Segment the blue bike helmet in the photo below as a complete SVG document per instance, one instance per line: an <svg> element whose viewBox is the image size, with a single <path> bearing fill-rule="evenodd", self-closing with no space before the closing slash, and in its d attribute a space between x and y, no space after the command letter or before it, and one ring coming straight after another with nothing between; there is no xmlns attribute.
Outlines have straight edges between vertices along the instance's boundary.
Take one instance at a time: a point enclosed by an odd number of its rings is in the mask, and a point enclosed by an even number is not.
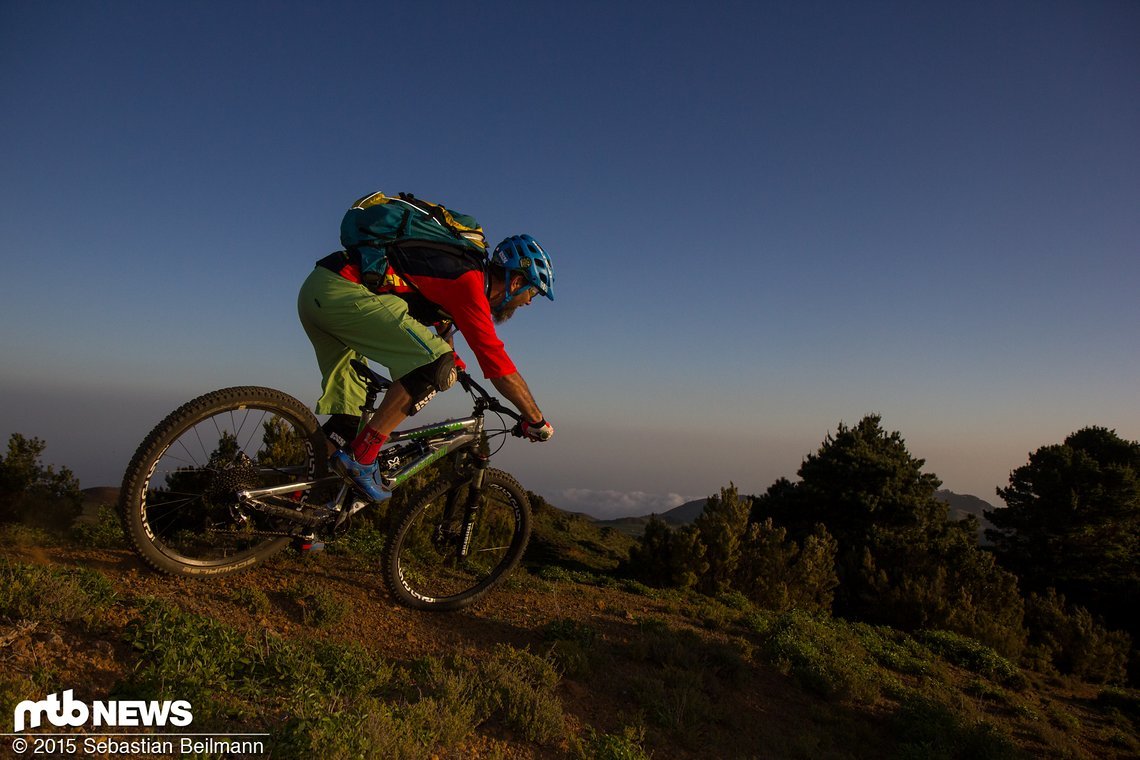
<svg viewBox="0 0 1140 760"><path fill-rule="evenodd" d="M506 270L506 285L503 306L527 287L533 286L541 294L553 301L554 272L548 255L536 240L528 235L524 234L509 237L500 242L492 254L491 263L501 266ZM510 278L512 273L516 271L523 274L528 284L513 293L510 289Z"/></svg>

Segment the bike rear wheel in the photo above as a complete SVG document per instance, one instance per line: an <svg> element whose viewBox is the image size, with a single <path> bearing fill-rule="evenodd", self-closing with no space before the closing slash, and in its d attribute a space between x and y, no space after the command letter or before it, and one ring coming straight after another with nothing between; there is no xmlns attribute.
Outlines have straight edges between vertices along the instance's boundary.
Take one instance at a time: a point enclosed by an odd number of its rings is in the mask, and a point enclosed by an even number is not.
<svg viewBox="0 0 1140 760"><path fill-rule="evenodd" d="M384 562L386 585L399 602L413 608L438 611L456 610L474 603L516 567L526 548L531 528L531 509L525 490L511 475L496 469L487 469L467 555L460 558L462 513L470 486L470 480L437 484L412 499L411 506L394 531L385 551Z"/></svg>
<svg viewBox="0 0 1140 760"><path fill-rule="evenodd" d="M286 520L270 517L240 503L238 492L309 480L323 475L327 464L325 438L314 415L297 400L280 391L258 387L237 387L214 391L189 402L167 416L141 443L124 475L119 510L126 534L143 559L155 569L178 575L219 575L246 569L288 546L293 525ZM302 508L307 491L285 496Z"/></svg>

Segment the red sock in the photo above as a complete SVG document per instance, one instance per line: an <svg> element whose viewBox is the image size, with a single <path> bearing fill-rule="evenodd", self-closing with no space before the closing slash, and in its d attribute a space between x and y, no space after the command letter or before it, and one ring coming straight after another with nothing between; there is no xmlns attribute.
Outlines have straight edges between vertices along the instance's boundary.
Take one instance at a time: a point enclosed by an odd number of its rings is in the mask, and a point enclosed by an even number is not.
<svg viewBox="0 0 1140 760"><path fill-rule="evenodd" d="M384 443L388 440L388 436L377 432L366 426L357 436L351 444L351 449L356 462L363 465L370 465L374 463Z"/></svg>

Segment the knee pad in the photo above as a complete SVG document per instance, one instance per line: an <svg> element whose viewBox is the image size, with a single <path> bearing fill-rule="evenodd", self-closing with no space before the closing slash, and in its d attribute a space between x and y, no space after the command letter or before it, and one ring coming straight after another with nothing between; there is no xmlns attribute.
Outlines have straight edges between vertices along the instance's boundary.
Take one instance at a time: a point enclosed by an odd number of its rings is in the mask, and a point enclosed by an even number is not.
<svg viewBox="0 0 1140 760"><path fill-rule="evenodd" d="M454 384L457 378L454 352L449 352L430 363L420 367L399 379L412 398L412 407L410 414L414 414L424 407L437 392L446 390Z"/></svg>

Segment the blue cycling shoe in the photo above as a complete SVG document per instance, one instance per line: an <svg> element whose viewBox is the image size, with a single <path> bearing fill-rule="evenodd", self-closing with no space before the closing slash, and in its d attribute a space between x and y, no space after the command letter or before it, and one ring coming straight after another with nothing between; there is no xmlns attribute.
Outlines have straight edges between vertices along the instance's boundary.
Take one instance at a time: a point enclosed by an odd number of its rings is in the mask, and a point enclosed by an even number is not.
<svg viewBox="0 0 1140 760"><path fill-rule="evenodd" d="M390 484L381 475L378 461L368 465L363 465L355 461L351 454L343 450L337 450L330 458L330 465L333 470L349 480L375 501L383 501L391 497Z"/></svg>

